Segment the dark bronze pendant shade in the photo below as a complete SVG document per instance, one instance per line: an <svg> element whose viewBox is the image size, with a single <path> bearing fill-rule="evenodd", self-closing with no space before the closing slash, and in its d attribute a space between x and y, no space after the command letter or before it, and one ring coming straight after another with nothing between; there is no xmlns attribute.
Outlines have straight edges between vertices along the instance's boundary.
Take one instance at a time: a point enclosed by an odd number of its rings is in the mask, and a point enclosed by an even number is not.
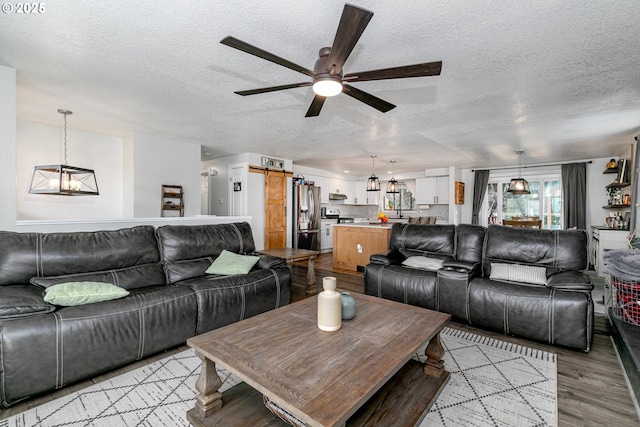
<svg viewBox="0 0 640 427"><path fill-rule="evenodd" d="M366 191L380 191L380 183L378 178L375 174L373 170L372 169L372 174L368 179L367 184ZM375 169L375 159L376 155L371 155L373 169Z"/></svg>
<svg viewBox="0 0 640 427"><path fill-rule="evenodd" d="M396 194L400 192L399 189L399 185L398 181L394 178L393 174L393 170L392 172L392 177L388 182L387 186L386 193L392 194ZM396 161L391 159L390 163L393 165Z"/></svg>
<svg viewBox="0 0 640 427"><path fill-rule="evenodd" d="M521 177L521 157L523 153L524 155L524 150L518 150L515 152L519 155L518 172L518 177L511 179L510 183L506 192L513 195L523 195L530 194L530 189L529 184L525 179Z"/></svg>

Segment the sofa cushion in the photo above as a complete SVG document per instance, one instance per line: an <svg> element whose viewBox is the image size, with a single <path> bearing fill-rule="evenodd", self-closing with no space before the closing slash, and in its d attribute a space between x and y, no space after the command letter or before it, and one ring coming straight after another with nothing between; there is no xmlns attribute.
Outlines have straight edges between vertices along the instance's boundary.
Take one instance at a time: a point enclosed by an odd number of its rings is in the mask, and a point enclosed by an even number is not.
<svg viewBox="0 0 640 427"><path fill-rule="evenodd" d="M29 281L33 284L47 288L54 285L67 282L103 282L112 284L128 290L165 284L165 273L160 263L144 265L112 270L86 273L44 277L32 277Z"/></svg>
<svg viewBox="0 0 640 427"><path fill-rule="evenodd" d="M545 285L547 284L546 268L542 267L529 266L516 264L491 263L491 269L490 280L497 280Z"/></svg>
<svg viewBox="0 0 640 427"><path fill-rule="evenodd" d="M251 227L247 222L239 223L185 226L170 225L159 227L157 233L161 249L161 254L163 262L169 262L208 257L216 257L224 250L242 254L255 252L255 247Z"/></svg>
<svg viewBox="0 0 640 427"><path fill-rule="evenodd" d="M259 261L260 257L258 256L242 255L225 250L223 250L219 256L215 259L211 265L206 271L207 274L230 275L243 274L247 274L255 264Z"/></svg>
<svg viewBox="0 0 640 427"><path fill-rule="evenodd" d="M0 232L0 285L8 285L28 282L31 277L53 276L116 269L159 262L160 258L154 226L137 226L118 230L86 232L42 233Z"/></svg>
<svg viewBox="0 0 640 427"><path fill-rule="evenodd" d="M121 298L129 295L129 291L109 283L97 282L67 282L51 286L45 289L44 301L53 304L63 306L72 306L88 304Z"/></svg>
<svg viewBox="0 0 640 427"><path fill-rule="evenodd" d="M287 268L277 268L268 270L255 269L247 274L226 276L220 275L205 275L189 279L176 283L176 287L191 289L196 294L198 311L196 334L200 334L220 327L288 304L291 297L291 271Z"/></svg>
<svg viewBox="0 0 640 427"><path fill-rule="evenodd" d="M0 319L8 319L48 313L54 311L56 307L44 301L42 295L42 289L38 287L30 285L15 285L11 286L0 286Z"/></svg>
<svg viewBox="0 0 640 427"><path fill-rule="evenodd" d="M498 225L491 225L487 228L484 253L484 261L485 275L488 275L489 263L498 262L507 262L549 267L555 267L559 271L583 270L587 268L588 238L585 230L556 230L515 228Z"/></svg>
<svg viewBox="0 0 640 427"><path fill-rule="evenodd" d="M438 255L438 257L453 257L455 250L455 234L456 226L451 224L443 225L416 225L395 223L392 227L389 245L389 250L399 250L407 257L417 255Z"/></svg>
<svg viewBox="0 0 640 427"><path fill-rule="evenodd" d="M407 267L427 270L432 271L436 271L442 267L443 261L442 259L432 258L420 256L412 256L403 261L402 264Z"/></svg>
<svg viewBox="0 0 640 427"><path fill-rule="evenodd" d="M157 233L168 283L174 283L204 275L206 270L219 255L225 250L239 254L246 254L253 253L255 249L251 227L247 222L239 223L191 226L179 226L171 225L159 227Z"/></svg>
<svg viewBox="0 0 640 427"><path fill-rule="evenodd" d="M457 225L456 240L456 260L471 263L480 263L482 260L482 255L484 243L486 228L480 225L462 224Z"/></svg>
<svg viewBox="0 0 640 427"><path fill-rule="evenodd" d="M392 265L388 266L379 264L368 264L365 268L364 276L365 284L365 294L400 302L433 310L437 310L437 272L421 269L409 268L399 265Z"/></svg>

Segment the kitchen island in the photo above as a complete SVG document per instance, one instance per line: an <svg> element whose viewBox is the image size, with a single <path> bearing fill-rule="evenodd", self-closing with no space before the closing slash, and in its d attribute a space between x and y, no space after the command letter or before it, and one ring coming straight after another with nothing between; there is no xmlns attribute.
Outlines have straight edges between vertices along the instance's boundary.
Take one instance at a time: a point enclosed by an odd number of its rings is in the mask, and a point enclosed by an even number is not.
<svg viewBox="0 0 640 427"><path fill-rule="evenodd" d="M369 264L369 259L372 254L387 252L389 240L392 224L370 223L350 223L346 224L335 224L333 230L333 267L353 271L363 271L365 265Z"/></svg>

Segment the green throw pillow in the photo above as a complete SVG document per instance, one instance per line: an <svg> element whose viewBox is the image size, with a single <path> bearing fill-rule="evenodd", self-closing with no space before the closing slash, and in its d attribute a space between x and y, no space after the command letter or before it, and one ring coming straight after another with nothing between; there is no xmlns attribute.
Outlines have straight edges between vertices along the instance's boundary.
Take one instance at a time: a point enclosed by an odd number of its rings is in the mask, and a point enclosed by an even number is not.
<svg viewBox="0 0 640 427"><path fill-rule="evenodd" d="M211 274L228 275L247 274L260 258L259 256L252 256L236 254L236 253L225 250L223 250L221 254L216 258L212 264L206 271L206 273Z"/></svg>
<svg viewBox="0 0 640 427"><path fill-rule="evenodd" d="M65 306L73 306L93 303L121 298L129 295L129 291L109 283L99 282L86 282L67 282L51 286L45 289L44 301L54 305Z"/></svg>

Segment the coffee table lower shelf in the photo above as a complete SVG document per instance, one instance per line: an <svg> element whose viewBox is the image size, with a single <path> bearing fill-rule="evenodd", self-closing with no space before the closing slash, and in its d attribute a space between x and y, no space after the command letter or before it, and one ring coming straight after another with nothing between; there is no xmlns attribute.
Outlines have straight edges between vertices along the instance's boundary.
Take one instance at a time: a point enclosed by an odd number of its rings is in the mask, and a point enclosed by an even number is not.
<svg viewBox="0 0 640 427"><path fill-rule="evenodd" d="M412 359L346 422L346 426L369 426L382 427L386 426L411 427L418 425L423 419L450 378L450 373L445 370L439 379L424 373L423 364ZM261 394L243 382L226 391L222 395L223 407L205 419L200 419L193 408L187 412L187 419L193 426L204 427L221 426L236 427L251 425L263 427L288 425L266 408Z"/></svg>

